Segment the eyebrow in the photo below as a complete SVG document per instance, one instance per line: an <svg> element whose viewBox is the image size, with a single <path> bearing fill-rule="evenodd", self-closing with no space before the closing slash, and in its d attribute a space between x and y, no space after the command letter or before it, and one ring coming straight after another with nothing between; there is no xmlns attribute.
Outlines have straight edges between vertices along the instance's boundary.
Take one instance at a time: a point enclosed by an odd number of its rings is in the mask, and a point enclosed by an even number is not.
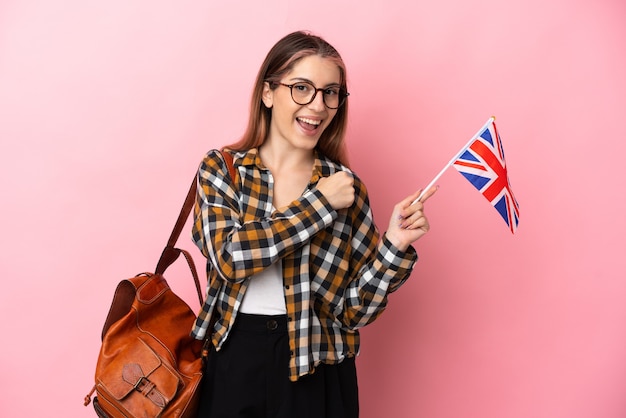
<svg viewBox="0 0 626 418"><path fill-rule="evenodd" d="M312 81L306 78L302 77L295 77L290 79L290 82L306 82L312 84L313 86L317 86ZM330 83L325 86L319 88L339 87L341 87L341 83Z"/></svg>

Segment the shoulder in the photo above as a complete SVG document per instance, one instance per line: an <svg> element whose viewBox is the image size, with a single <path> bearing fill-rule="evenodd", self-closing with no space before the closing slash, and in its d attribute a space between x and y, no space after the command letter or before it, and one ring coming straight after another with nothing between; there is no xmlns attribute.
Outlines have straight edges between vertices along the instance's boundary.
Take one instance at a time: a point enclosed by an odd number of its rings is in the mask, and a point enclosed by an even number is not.
<svg viewBox="0 0 626 418"><path fill-rule="evenodd" d="M221 154L221 151L217 149L212 149L205 154L202 160L201 165L207 168L211 167L215 167L216 165L220 165L220 164L223 160L223 158Z"/></svg>
<svg viewBox="0 0 626 418"><path fill-rule="evenodd" d="M242 153L231 150L227 148L220 149L213 149L207 152L202 159L200 169L207 171L222 171L227 168L226 160L228 159L232 161L237 165L237 159L241 160Z"/></svg>
<svg viewBox="0 0 626 418"><path fill-rule="evenodd" d="M199 166L198 173L199 177L209 181L212 183L216 181L216 179L223 179L230 176L230 171L227 163L224 157L225 153L229 153L232 151L224 150L212 149L205 154Z"/></svg>

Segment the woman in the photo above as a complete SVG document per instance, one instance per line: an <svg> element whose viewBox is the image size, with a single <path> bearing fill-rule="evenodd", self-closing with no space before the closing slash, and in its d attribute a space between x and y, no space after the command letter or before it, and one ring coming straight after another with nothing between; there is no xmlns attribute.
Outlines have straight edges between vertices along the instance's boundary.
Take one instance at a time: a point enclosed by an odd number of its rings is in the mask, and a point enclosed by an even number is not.
<svg viewBox="0 0 626 418"><path fill-rule="evenodd" d="M358 417L358 393L354 357L359 353L359 328L374 321L385 308L388 294L398 289L410 274L417 257L411 244L429 230L422 203L436 190L429 190L419 203L411 204L419 195L419 191L395 205L387 232L381 237L374 225L365 186L348 168L344 140L347 117L347 89L345 65L337 51L320 37L297 31L284 37L270 50L256 78L247 130L241 140L224 151L232 154L236 173L233 179L220 152L209 152L200 166L193 239L208 260L209 284L207 298L192 334L199 339L210 337L214 346L206 370L199 417L338 417ZM209 319L214 309L219 318L210 330Z"/></svg>

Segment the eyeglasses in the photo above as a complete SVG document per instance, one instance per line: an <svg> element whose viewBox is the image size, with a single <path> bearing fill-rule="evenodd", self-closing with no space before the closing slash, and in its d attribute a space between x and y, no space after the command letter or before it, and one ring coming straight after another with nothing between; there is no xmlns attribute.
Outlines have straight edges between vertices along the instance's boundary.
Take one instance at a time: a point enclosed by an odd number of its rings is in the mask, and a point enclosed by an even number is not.
<svg viewBox="0 0 626 418"><path fill-rule="evenodd" d="M280 82L275 82L278 84L290 88L292 100L297 104L302 105L310 104L315 98L318 91L322 92L323 101L326 107L330 109L336 109L342 106L349 95L349 93L340 87L316 88L312 83L306 82L299 82L292 84L287 84Z"/></svg>

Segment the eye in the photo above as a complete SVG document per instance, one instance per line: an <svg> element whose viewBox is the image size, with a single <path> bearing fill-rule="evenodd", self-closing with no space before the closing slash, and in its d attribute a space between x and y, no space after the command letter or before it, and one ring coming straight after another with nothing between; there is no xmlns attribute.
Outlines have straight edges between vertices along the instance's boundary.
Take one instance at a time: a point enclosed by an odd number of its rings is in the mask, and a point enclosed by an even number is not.
<svg viewBox="0 0 626 418"><path fill-rule="evenodd" d="M311 86L306 83L297 83L293 85L293 89L300 93L306 93L310 91L312 89Z"/></svg>
<svg viewBox="0 0 626 418"><path fill-rule="evenodd" d="M340 93L340 88L336 87L331 87L333 88L328 88L324 90L324 94L327 96L331 97L334 96L338 96Z"/></svg>

